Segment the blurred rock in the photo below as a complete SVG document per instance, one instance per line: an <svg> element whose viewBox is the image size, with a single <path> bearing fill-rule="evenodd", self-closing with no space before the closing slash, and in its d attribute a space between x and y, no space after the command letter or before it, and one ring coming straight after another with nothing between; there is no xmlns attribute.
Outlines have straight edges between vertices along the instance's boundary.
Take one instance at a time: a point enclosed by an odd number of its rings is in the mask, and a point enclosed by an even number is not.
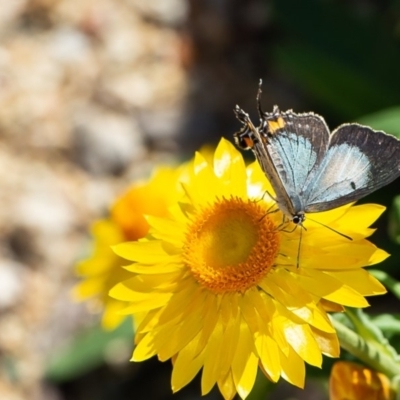
<svg viewBox="0 0 400 400"><path fill-rule="evenodd" d="M187 16L189 7L187 1L183 0L152 0L151 2L144 0L130 0L131 4L133 4L140 13L148 18L153 19L162 23L169 25L177 25L182 24L185 20Z"/></svg>
<svg viewBox="0 0 400 400"><path fill-rule="evenodd" d="M22 276L22 265L17 263L10 260L6 261L4 259L1 263L0 272L0 312L3 310L16 304L19 298L22 294L23 287Z"/></svg>
<svg viewBox="0 0 400 400"><path fill-rule="evenodd" d="M41 249L38 248L38 244L34 233L35 231L26 227L16 225L12 227L11 226L10 231L5 239L9 249L10 253L10 257L17 260L27 266L39 265L41 259L40 257Z"/></svg>
<svg viewBox="0 0 400 400"><path fill-rule="evenodd" d="M76 119L73 139L74 143L73 152L76 159L85 169L95 175L105 175L109 174L120 175L130 163L145 155L145 149L142 135L135 123L134 118L129 119L114 113L98 108L85 109L81 114L77 115Z"/></svg>
<svg viewBox="0 0 400 400"><path fill-rule="evenodd" d="M52 32L51 39L48 44L49 55L57 62L67 63L72 65L84 61L86 54L90 52L90 40L81 30L62 26Z"/></svg>
<svg viewBox="0 0 400 400"><path fill-rule="evenodd" d="M182 111L173 107L167 110L167 108L158 110L147 110L140 113L138 119L141 129L146 133L146 137L152 149L166 149L172 151L177 151L177 144L175 140L177 131L178 133L183 122L183 118Z"/></svg>
<svg viewBox="0 0 400 400"><path fill-rule="evenodd" d="M19 16L26 6L27 0L14 0L8 3L6 7L0 7L0 35L6 33L12 26L15 22L16 18Z"/></svg>

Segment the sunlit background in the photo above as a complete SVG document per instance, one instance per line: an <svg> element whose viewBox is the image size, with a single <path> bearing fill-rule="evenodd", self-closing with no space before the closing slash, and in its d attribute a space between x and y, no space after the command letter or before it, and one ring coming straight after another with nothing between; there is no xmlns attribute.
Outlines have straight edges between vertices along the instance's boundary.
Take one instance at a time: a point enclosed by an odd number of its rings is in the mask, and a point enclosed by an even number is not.
<svg viewBox="0 0 400 400"><path fill-rule="evenodd" d="M131 182L148 176L155 165L176 163L186 159L203 144L214 144L222 135L232 141L232 134L240 127L232 112L236 103L256 117L255 97L259 79L263 80L263 108L268 111L276 103L284 110L292 107L296 112L313 111L324 116L331 129L343 122L361 122L400 137L400 1L266 0L6 0L0 7L0 400L58 400L201 399L199 379L173 396L170 387L171 364L152 360L138 365L129 362L132 350L132 333L129 321L115 332L102 332L97 311L72 301L70 292L77 280L73 270L75 262L90 252L89 226L92 221L106 215L109 205ZM400 255L399 242L400 185L398 180L365 200L385 204L390 209L380 220L374 242L394 255L380 267L395 275ZM270 399L327 399L325 380L318 379L329 374L329 363L326 359L324 371L310 370L305 391L280 384L259 383L264 395L254 394L249 398L265 398L265 393L270 391ZM377 310L391 307L391 297L373 300ZM216 389L206 399L222 399Z"/></svg>

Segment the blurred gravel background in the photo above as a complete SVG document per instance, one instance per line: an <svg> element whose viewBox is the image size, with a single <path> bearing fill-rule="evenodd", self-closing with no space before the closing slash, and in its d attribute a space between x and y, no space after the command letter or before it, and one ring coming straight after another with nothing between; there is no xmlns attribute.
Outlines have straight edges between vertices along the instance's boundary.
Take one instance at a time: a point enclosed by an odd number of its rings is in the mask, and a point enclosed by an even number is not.
<svg viewBox="0 0 400 400"><path fill-rule="evenodd" d="M110 202L132 180L147 175L155 163L173 160L177 147L176 141L187 90L187 80L184 64L185 42L180 30L187 18L187 4L179 0L146 1L80 0L14 0L0 6L0 311L0 400L33 399L62 399L61 392L43 382L46 360L53 350L88 323L87 314L82 306L71 303L69 292L74 282L72 266L82 253L90 222L104 214Z"/></svg>

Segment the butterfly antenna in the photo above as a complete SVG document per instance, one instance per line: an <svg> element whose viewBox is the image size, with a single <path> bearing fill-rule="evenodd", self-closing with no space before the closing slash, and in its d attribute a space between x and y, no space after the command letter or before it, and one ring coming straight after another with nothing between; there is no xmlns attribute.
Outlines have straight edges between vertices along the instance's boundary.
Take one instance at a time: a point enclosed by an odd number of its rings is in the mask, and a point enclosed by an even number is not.
<svg viewBox="0 0 400 400"><path fill-rule="evenodd" d="M329 226L317 221L312 219L308 217L306 217L310 220L328 229L345 238L352 241L353 239L349 236L342 233L334 229Z"/></svg>
<svg viewBox="0 0 400 400"><path fill-rule="evenodd" d="M261 106L261 100L262 88L261 90L262 84L262 79L260 79L258 88L256 100L257 102L257 108L260 119L262 119L264 114L264 113Z"/></svg>

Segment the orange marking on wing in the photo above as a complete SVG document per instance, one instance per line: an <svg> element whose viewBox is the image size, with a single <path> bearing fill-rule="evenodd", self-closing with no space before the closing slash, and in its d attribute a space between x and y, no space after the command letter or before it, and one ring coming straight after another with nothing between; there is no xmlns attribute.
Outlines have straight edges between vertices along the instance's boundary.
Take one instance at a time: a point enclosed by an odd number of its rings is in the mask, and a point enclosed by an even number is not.
<svg viewBox="0 0 400 400"><path fill-rule="evenodd" d="M282 117L279 117L275 120L269 120L268 122L268 126L270 133L274 133L278 130L285 127L285 122Z"/></svg>

